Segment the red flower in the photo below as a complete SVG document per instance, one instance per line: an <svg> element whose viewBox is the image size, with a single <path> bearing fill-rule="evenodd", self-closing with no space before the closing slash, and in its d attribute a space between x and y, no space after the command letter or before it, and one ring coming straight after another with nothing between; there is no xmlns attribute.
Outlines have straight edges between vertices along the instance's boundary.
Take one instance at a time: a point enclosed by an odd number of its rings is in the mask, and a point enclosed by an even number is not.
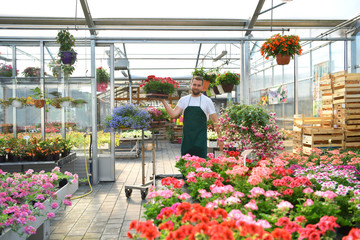
<svg viewBox="0 0 360 240"><path fill-rule="evenodd" d="M275 228L273 232L271 232L272 237L273 235L274 240L291 240L291 234L285 230L283 229Z"/></svg>

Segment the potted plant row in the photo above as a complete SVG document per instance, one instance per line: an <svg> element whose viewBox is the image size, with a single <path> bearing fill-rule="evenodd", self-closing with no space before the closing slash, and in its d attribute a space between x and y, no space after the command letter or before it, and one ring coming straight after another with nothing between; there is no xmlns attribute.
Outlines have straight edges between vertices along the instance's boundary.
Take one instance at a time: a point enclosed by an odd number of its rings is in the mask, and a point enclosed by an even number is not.
<svg viewBox="0 0 360 240"><path fill-rule="evenodd" d="M34 161L56 161L60 159L60 157L66 157L70 153L72 146L71 141L66 139L60 138L56 138L43 140L39 137L34 137L28 140L15 138L5 139L0 139L0 162Z"/></svg>

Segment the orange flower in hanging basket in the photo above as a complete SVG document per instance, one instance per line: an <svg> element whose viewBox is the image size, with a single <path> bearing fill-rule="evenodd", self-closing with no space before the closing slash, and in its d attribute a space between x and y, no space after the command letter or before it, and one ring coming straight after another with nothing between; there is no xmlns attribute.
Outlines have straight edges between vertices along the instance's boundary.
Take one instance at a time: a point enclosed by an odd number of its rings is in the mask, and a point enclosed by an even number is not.
<svg viewBox="0 0 360 240"><path fill-rule="evenodd" d="M295 54L301 55L302 54L302 50L301 46L299 42L300 41L299 36L295 35L284 35L276 34L271 37L264 42L260 50L262 56L268 59L271 57L277 58L277 56L282 57L287 56L285 57L289 59L283 62L280 58L278 64L280 65L284 65L289 63L290 59L290 57L293 58Z"/></svg>

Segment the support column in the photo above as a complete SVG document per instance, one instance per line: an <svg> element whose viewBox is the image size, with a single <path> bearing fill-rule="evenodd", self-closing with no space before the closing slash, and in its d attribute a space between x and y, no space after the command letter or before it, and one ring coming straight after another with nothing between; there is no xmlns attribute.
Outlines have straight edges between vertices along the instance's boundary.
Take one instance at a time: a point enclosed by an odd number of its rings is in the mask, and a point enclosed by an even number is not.
<svg viewBox="0 0 360 240"><path fill-rule="evenodd" d="M98 175L98 165L97 132L97 105L96 84L96 79L95 48L95 43L94 36L91 36L90 47L91 45L91 100L92 114L91 112L92 120L91 118L92 126L92 165L93 169L92 174L92 178L93 184L98 184L99 180Z"/></svg>
<svg viewBox="0 0 360 240"><path fill-rule="evenodd" d="M16 61L16 47L14 44L12 47L12 57L13 55L12 62L12 68L13 66L12 75L12 97L15 98L16 96L17 83L16 74L16 68L17 70ZM14 138L17 138L17 108L13 107L13 134Z"/></svg>
<svg viewBox="0 0 360 240"><path fill-rule="evenodd" d="M295 115L299 114L298 103L298 55L295 55L294 58L294 111Z"/></svg>
<svg viewBox="0 0 360 240"><path fill-rule="evenodd" d="M241 44L241 71L240 92L240 101L241 103L250 104L250 55L249 42L247 41L242 41Z"/></svg>
<svg viewBox="0 0 360 240"><path fill-rule="evenodd" d="M45 85L44 74L45 70L44 61L44 41L40 41L40 81L40 88L41 92L45 94ZM44 141L45 139L45 116L47 105L45 104L43 108L40 109L41 127L41 136Z"/></svg>

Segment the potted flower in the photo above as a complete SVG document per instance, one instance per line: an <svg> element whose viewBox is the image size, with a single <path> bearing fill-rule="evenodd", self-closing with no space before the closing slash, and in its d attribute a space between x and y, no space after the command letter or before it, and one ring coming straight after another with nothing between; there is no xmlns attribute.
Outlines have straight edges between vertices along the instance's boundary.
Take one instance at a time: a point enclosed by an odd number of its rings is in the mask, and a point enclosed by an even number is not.
<svg viewBox="0 0 360 240"><path fill-rule="evenodd" d="M52 99L51 100L51 105L57 108L68 107L70 104L74 99L73 99L70 97L57 97Z"/></svg>
<svg viewBox="0 0 360 240"><path fill-rule="evenodd" d="M104 127L105 125L104 132L108 132L116 130L127 129L127 128L136 129L147 129L150 127L151 117L150 113L146 109L142 109L137 105L131 104L126 104L114 109L112 115L105 118Z"/></svg>
<svg viewBox="0 0 360 240"><path fill-rule="evenodd" d="M208 129L207 131L208 147L211 148L216 148L217 146L217 133L215 131Z"/></svg>
<svg viewBox="0 0 360 240"><path fill-rule="evenodd" d="M35 78L36 76L39 81L40 79L40 68L38 67L27 67L27 69L26 67L22 73L24 77ZM45 74L46 76L46 73Z"/></svg>
<svg viewBox="0 0 360 240"><path fill-rule="evenodd" d="M59 31L56 40L56 42L60 44L60 46L58 56L61 57L63 64L69 64L71 65L75 63L77 54L74 50L73 48L75 45L75 40L74 36L70 34L68 30L64 29Z"/></svg>
<svg viewBox="0 0 360 240"><path fill-rule="evenodd" d="M202 77L204 80L203 84L203 88L202 91L207 91L211 84L215 83L216 75L216 74L213 70L205 71L203 67L202 67L199 69L195 68L194 72L192 72L193 77L198 76Z"/></svg>
<svg viewBox="0 0 360 240"><path fill-rule="evenodd" d="M29 96L32 97L32 98L34 102L35 107L40 108L44 107L46 103L47 104L49 104L51 102L47 99L45 99L45 93L43 93L39 87L34 88L36 89L32 89L30 90L34 93L33 94Z"/></svg>
<svg viewBox="0 0 360 240"><path fill-rule="evenodd" d="M172 78L168 77L164 78L158 77L153 76L155 75L149 75L146 80L144 80L140 87L142 87L145 93L147 93L147 97L154 98L168 98L168 95L174 93L175 89L179 87L179 83L175 81Z"/></svg>
<svg viewBox="0 0 360 240"><path fill-rule="evenodd" d="M12 75L12 69L13 71L12 65L8 65L1 63L0 64L0 77L11 77ZM18 71L19 70L17 70L16 75Z"/></svg>
<svg viewBox="0 0 360 240"><path fill-rule="evenodd" d="M13 98L8 98L7 100L10 106L10 103L13 107L20 108L24 105L29 104L30 104L30 100L27 98L20 97L17 97Z"/></svg>
<svg viewBox="0 0 360 240"><path fill-rule="evenodd" d="M110 74L102 67L100 67L96 69L97 88L97 91L100 92L105 92L108 86L108 85L110 78Z"/></svg>
<svg viewBox="0 0 360 240"><path fill-rule="evenodd" d="M230 93L235 85L238 85L240 82L240 75L237 73L233 73L229 71L228 71L221 74L218 74L215 84L217 86L221 86L223 91L223 92Z"/></svg>
<svg viewBox="0 0 360 240"><path fill-rule="evenodd" d="M301 55L302 51L301 45L300 45L299 41L299 36L295 35L284 35L276 34L271 37L264 42L260 50L263 57L267 59L271 56L272 57L276 57L276 60L279 65L285 65L289 63L290 61L290 57L293 58L295 54Z"/></svg>
<svg viewBox="0 0 360 240"><path fill-rule="evenodd" d="M79 107L88 102L82 99L74 99L71 101L71 105L74 107Z"/></svg>
<svg viewBox="0 0 360 240"><path fill-rule="evenodd" d="M57 60L53 60L50 62L49 62L48 66L50 69L52 73L53 77L60 77L61 73L61 60L59 59Z"/></svg>

